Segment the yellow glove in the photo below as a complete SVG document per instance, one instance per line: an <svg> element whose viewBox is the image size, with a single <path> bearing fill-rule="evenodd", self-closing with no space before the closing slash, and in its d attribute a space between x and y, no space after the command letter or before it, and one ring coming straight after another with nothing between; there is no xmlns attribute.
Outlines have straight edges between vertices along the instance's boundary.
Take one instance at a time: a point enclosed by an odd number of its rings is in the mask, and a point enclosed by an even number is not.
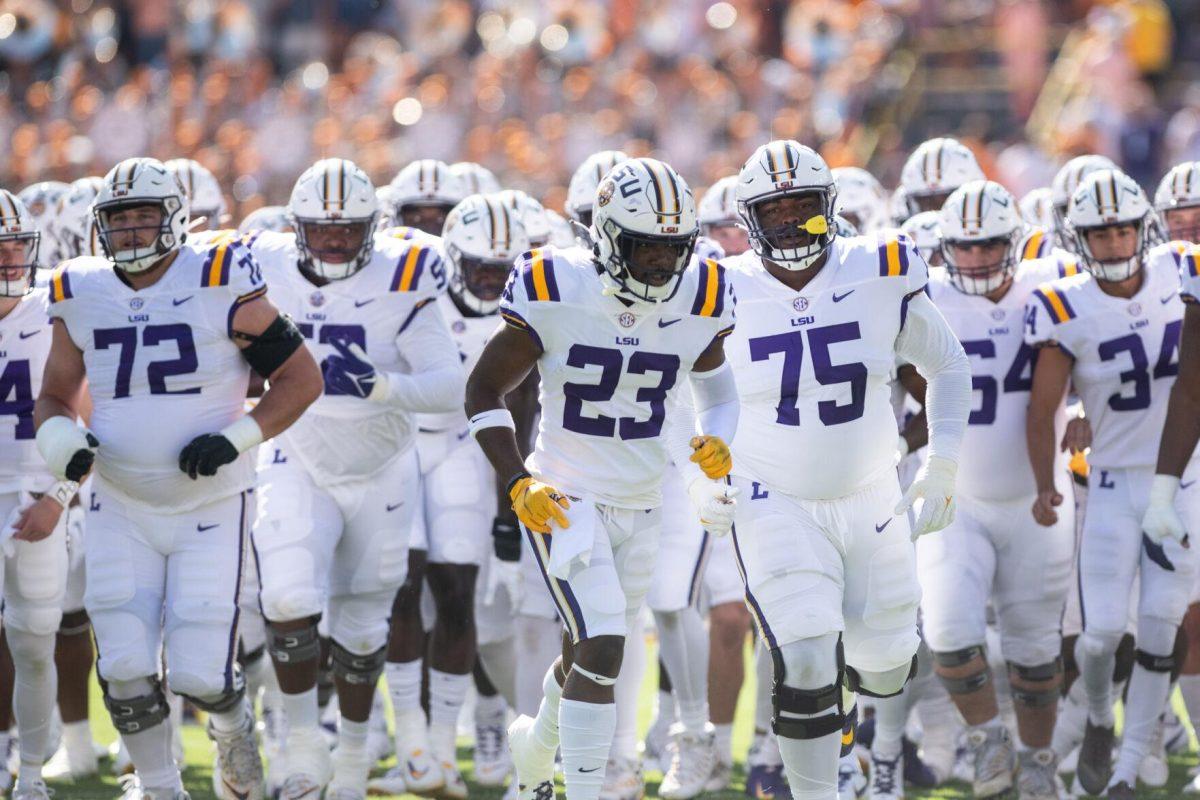
<svg viewBox="0 0 1200 800"><path fill-rule="evenodd" d="M550 533L551 529L549 524L552 519L561 529L570 527L569 521L562 510L570 507L570 501L555 488L526 475L514 482L509 491L513 509L521 523L531 530L541 533Z"/></svg>
<svg viewBox="0 0 1200 800"><path fill-rule="evenodd" d="M717 480L724 477L730 472L732 464L731 452L728 445L719 437L713 436L695 436L690 440L690 444L694 451L688 460L699 465L706 477L712 480Z"/></svg>

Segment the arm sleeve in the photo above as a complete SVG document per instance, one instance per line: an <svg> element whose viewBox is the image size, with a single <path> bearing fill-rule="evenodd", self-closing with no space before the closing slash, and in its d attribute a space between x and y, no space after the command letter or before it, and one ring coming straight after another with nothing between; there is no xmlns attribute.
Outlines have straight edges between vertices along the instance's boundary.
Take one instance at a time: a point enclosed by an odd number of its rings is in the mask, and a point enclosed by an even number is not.
<svg viewBox="0 0 1200 800"><path fill-rule="evenodd" d="M914 365L927 382L925 407L929 431L929 455L947 458L956 462L969 415L972 394L970 367L964 350L947 323L931 300L922 292L910 297L906 323L897 339L896 352L900 358Z"/></svg>
<svg viewBox="0 0 1200 800"><path fill-rule="evenodd" d="M736 432L740 406L734 375L729 362L725 361L718 367L707 372L691 372L689 376L694 412L701 434L721 437L726 443L731 442Z"/></svg>
<svg viewBox="0 0 1200 800"><path fill-rule="evenodd" d="M697 420L693 399L688 392L679 392L674 406L667 415L665 442L668 453L676 469L683 478L684 486L688 488L695 479L704 477L704 473L697 464L690 461L692 451L690 440L696 434Z"/></svg>
<svg viewBox="0 0 1200 800"><path fill-rule="evenodd" d="M422 413L441 413L461 409L464 402L465 378L458 349L451 336L436 302L428 297L413 312L399 336L401 350L412 369L411 373L388 372L388 403L404 410Z"/></svg>

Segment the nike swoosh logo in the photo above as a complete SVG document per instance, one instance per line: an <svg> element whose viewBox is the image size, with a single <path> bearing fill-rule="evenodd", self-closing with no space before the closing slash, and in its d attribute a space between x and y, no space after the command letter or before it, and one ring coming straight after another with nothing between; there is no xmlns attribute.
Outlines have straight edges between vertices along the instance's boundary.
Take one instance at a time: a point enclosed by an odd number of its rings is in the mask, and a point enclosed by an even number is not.
<svg viewBox="0 0 1200 800"><path fill-rule="evenodd" d="M386 511L389 512L393 511L401 507L404 503L402 501L396 504L386 504Z"/></svg>
<svg viewBox="0 0 1200 800"><path fill-rule="evenodd" d="M374 301L377 298L372 298L370 299L361 301L355 300L355 308L360 308Z"/></svg>
<svg viewBox="0 0 1200 800"><path fill-rule="evenodd" d="M223 779L222 783L231 796L237 800L246 800L249 796L249 791L240 792L230 785L228 781Z"/></svg>
<svg viewBox="0 0 1200 800"><path fill-rule="evenodd" d="M188 296L182 299L172 299L173 305L177 307L191 300L195 296Z"/></svg>
<svg viewBox="0 0 1200 800"><path fill-rule="evenodd" d="M411 760L407 762L407 765L409 774L415 779L418 780L422 778L427 774L429 768L423 769L417 769Z"/></svg>
<svg viewBox="0 0 1200 800"><path fill-rule="evenodd" d="M203 532L218 527L219 523L215 524L205 525L201 524L197 524L197 532Z"/></svg>
<svg viewBox="0 0 1200 800"><path fill-rule="evenodd" d="M22 341L36 335L42 331L39 330L33 330L35 331L25 332L23 331L19 333L19 337Z"/></svg>
<svg viewBox="0 0 1200 800"><path fill-rule="evenodd" d="M681 321L682 317L668 321L659 319L657 324L659 328L664 328L674 324Z"/></svg>
<svg viewBox="0 0 1200 800"><path fill-rule="evenodd" d="M601 767L597 767L589 769L582 768L578 768L578 772L583 773L592 773L599 770Z"/></svg>
<svg viewBox="0 0 1200 800"><path fill-rule="evenodd" d="M844 299L853 293L856 290L850 290L840 295L834 293L832 297L833 302L837 303Z"/></svg>
<svg viewBox="0 0 1200 800"><path fill-rule="evenodd" d="M1160 298L1160 303L1165 305L1166 304L1176 297L1176 293L1173 292L1164 298Z"/></svg>
<svg viewBox="0 0 1200 800"><path fill-rule="evenodd" d="M875 525L875 529L877 532L881 532L889 525L893 518L890 518L883 523Z"/></svg>
<svg viewBox="0 0 1200 800"><path fill-rule="evenodd" d="M470 431L468 430L455 435L458 441L462 441L470 435Z"/></svg>
<svg viewBox="0 0 1200 800"><path fill-rule="evenodd" d="M1186 489L1195 484L1196 480L1188 482L1180 482L1180 489Z"/></svg>

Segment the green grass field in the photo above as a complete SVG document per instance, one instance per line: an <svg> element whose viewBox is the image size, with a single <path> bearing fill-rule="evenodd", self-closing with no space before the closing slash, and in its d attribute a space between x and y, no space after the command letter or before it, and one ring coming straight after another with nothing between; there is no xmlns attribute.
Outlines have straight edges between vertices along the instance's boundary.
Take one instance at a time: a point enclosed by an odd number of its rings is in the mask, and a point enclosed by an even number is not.
<svg viewBox="0 0 1200 800"><path fill-rule="evenodd" d="M184 777L185 785L194 800L214 800L211 781L212 749L202 727L194 724L185 726L183 733L187 766ZM740 760L748 748L752 733L754 673L747 648L747 682L741 693L734 733L734 752L739 758L732 790L712 797L718 800L731 800L745 796L742 792L744 774ZM57 800L111 800L120 796L117 779L107 774L101 778L78 783L53 783ZM1187 782L1187 769L1196 763L1195 752L1171 758L1171 779L1167 786L1159 790L1141 789L1137 797L1158 800L1182 797L1181 789ZM97 741L107 745L117 738L103 709L98 687L93 687L93 728ZM651 722L657 678L657 671L651 666L647 671L642 691L642 701L639 707L640 730L644 731ZM971 798L970 786L955 783L932 791L910 791L907 796L916 800L927 798ZM500 800L503 790L478 787L471 783L471 796L476 800ZM459 747L460 767L470 783L471 779L470 747ZM652 771L646 775L648 797L656 797L660 774ZM652 651L647 664L653 665L657 662ZM382 772L393 763L389 761L377 770ZM103 762L102 770L108 769L108 762Z"/></svg>

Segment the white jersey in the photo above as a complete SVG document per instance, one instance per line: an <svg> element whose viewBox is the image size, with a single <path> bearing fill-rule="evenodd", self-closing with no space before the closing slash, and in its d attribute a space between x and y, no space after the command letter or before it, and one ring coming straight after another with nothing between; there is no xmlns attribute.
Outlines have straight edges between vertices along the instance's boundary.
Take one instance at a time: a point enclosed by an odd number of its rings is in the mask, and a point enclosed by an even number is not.
<svg viewBox="0 0 1200 800"><path fill-rule="evenodd" d="M0 495L21 491L46 491L54 481L35 445L34 404L40 391L43 371L50 348L52 335L48 314L48 298L46 289L37 289L24 296L10 312L0 319Z"/></svg>
<svg viewBox="0 0 1200 800"><path fill-rule="evenodd" d="M1037 492L1028 458L1025 429L1036 351L1024 341L1024 311L1030 295L1040 284L1060 277L1056 265L1041 259L1020 263L1008 292L995 304L984 296L967 294L955 288L945 270L932 274L928 292L960 341L971 363L973 400L961 452L956 485L958 491L973 499L995 502L1029 497ZM1065 423L1065 411L1060 409L1059 430Z"/></svg>
<svg viewBox="0 0 1200 800"><path fill-rule="evenodd" d="M1091 425L1094 439L1087 460L1092 469L1154 467L1165 418L1170 390L1178 373L1178 348L1183 312L1176 261L1168 244L1151 249L1143 267L1143 286L1133 298L1126 299L1104 294L1090 272L1056 280L1036 288L1026 307L1026 340L1032 347L1055 343L1073 358L1072 380Z"/></svg>
<svg viewBox="0 0 1200 800"><path fill-rule="evenodd" d="M525 253L517 262L504 291L500 314L509 325L528 333L542 350L539 360L541 417L535 448L526 463L530 471L568 493L589 497L600 503L627 508L652 508L661 505L661 486L668 459L663 422L688 371L716 337L729 335L734 326L734 300L727 284L727 272L714 261L692 262L672 299L658 303L625 303L617 297L605 295L597 266L586 249L549 247Z"/></svg>
<svg viewBox="0 0 1200 800"><path fill-rule="evenodd" d="M211 247L184 244L159 281L137 292L121 280L110 261L88 256L69 261L56 270L50 282L50 316L62 320L74 344L82 351L93 409L90 427L100 442L96 460L97 474L122 501L146 508L177 513L230 496L253 486L254 452L247 452L212 476L191 480L179 468L179 453L196 436L219 431L243 415L250 369L230 334L234 313L240 305L267 294L260 270L250 253L235 241Z"/></svg>
<svg viewBox="0 0 1200 800"><path fill-rule="evenodd" d="M291 315L307 342L307 346L319 364L337 352L334 341L359 344L380 371L406 373L413 372L404 352L404 333L418 313L438 314L436 301L446 282L442 262L435 249L422 239L402 240L383 235L375 236L372 255L366 266L349 277L317 287L299 271L295 233L264 232L255 238L250 249L272 281L272 299L280 310ZM412 446L415 429L414 414L388 405L372 403L356 396L335 394L328 388L280 438L316 479L326 483L360 480L379 473Z"/></svg>
<svg viewBox="0 0 1200 800"><path fill-rule="evenodd" d="M1054 244L1055 238L1053 234L1038 227L1034 227L1024 236L1018 247L1021 261L1031 261L1036 260L1055 265L1059 272L1058 277L1068 277L1083 271L1078 256Z"/></svg>
<svg viewBox="0 0 1200 800"><path fill-rule="evenodd" d="M438 305L457 347L465 372L469 373L473 370L486 343L501 322L496 314L483 316L464 314L447 292L439 297ZM418 427L423 431L466 430L467 422L465 411L460 410L441 414L417 414Z"/></svg>
<svg viewBox="0 0 1200 800"><path fill-rule="evenodd" d="M927 267L908 239L893 232L891 236L835 238L821 271L801 291L793 291L768 273L757 255L750 251L723 261L738 301L739 326L724 348L736 375L741 404L738 431L732 445L734 473L804 500L841 498L871 484L896 466L897 425L892 403L891 383L897 361L896 340L902 327L908 299L927 283Z"/></svg>

